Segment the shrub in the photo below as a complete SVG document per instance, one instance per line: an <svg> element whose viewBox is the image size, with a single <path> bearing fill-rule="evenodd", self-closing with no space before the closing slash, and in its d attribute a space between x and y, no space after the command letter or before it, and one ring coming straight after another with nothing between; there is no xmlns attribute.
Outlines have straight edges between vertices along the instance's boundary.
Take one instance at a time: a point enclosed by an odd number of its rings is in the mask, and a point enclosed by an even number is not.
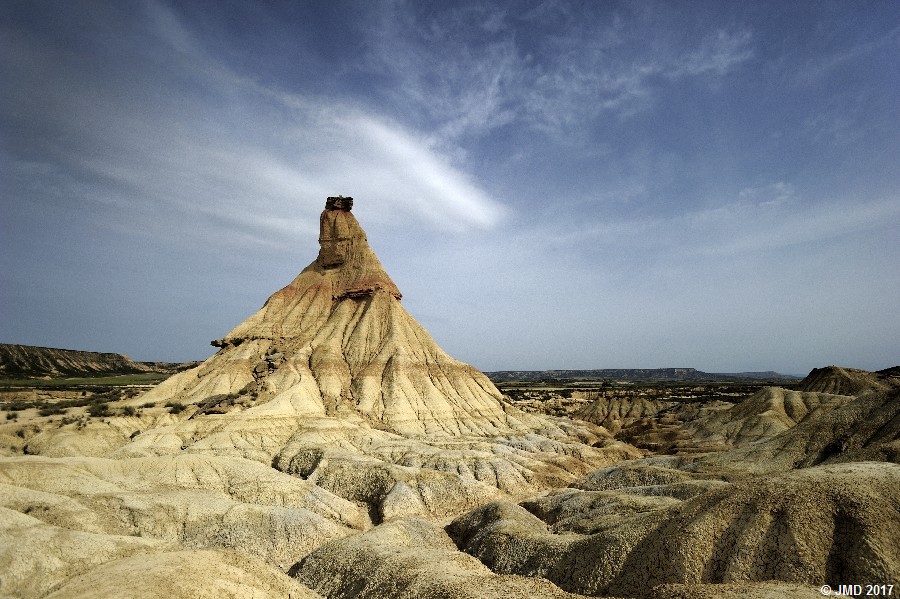
<svg viewBox="0 0 900 599"><path fill-rule="evenodd" d="M93 417L104 417L109 415L109 406L105 403L96 403L89 406L88 411L89 415Z"/></svg>
<svg viewBox="0 0 900 599"><path fill-rule="evenodd" d="M121 409L122 414L125 416L134 416L137 414L137 410L132 406L123 406Z"/></svg>
<svg viewBox="0 0 900 599"><path fill-rule="evenodd" d="M7 412L6 419L9 420L15 420L19 417L17 412L8 411L10 412Z"/></svg>
<svg viewBox="0 0 900 599"><path fill-rule="evenodd" d="M168 402L164 405L170 409L170 413L175 414L179 413L185 410L186 406L180 403L176 402Z"/></svg>
<svg viewBox="0 0 900 599"><path fill-rule="evenodd" d="M48 416L66 413L66 409L62 407L58 406L47 406L39 409L39 416Z"/></svg>

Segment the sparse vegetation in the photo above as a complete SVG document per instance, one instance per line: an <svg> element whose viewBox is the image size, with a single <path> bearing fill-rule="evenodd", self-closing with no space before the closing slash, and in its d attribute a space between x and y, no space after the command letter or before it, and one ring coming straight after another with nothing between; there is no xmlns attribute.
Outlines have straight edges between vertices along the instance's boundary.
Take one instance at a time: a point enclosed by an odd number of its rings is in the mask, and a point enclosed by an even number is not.
<svg viewBox="0 0 900 599"><path fill-rule="evenodd" d="M98 417L110 416L112 413L106 404L134 397L143 392L143 389L128 387L91 386L80 390L80 395L71 399L50 400L46 399L18 399L6 402L0 406L7 411L7 420L15 420L18 412L30 409L38 409L38 416L45 417L67 414L71 408L88 407L87 411L91 416ZM127 416L133 416L137 414L137 409L129 405L121 409L120 413ZM52 396L63 389L50 389L46 395Z"/></svg>
<svg viewBox="0 0 900 599"><path fill-rule="evenodd" d="M54 415L59 415L67 413L67 408L57 405L50 405L39 409L39 415L44 417Z"/></svg>
<svg viewBox="0 0 900 599"><path fill-rule="evenodd" d="M21 388L43 388L52 389L84 387L120 387L129 385L152 386L168 378L172 374L160 373L139 373L114 376L96 377L82 377L47 379L11 378L0 379L0 389Z"/></svg>
<svg viewBox="0 0 900 599"><path fill-rule="evenodd" d="M88 422L88 416L82 415L77 417L71 416L64 416L61 420L59 426L61 427L70 424L75 424L77 430L81 430L85 428Z"/></svg>
<svg viewBox="0 0 900 599"><path fill-rule="evenodd" d="M105 403L93 403L88 408L88 414L93 417L105 417L110 415L109 406Z"/></svg>

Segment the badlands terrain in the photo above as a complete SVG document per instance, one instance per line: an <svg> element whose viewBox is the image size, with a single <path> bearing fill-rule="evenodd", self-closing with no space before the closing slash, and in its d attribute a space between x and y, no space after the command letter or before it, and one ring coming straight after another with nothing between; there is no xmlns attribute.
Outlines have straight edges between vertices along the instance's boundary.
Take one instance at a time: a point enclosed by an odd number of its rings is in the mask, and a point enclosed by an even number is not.
<svg viewBox="0 0 900 599"><path fill-rule="evenodd" d="M320 254L290 284L272 295L261 309L214 343L219 351L203 363L178 371L155 386L84 387L34 391L10 383L0 399L0 597L410 597L821 597L821 585L886 585L880 595L900 593L900 374L896 368L875 373L836 367L818 368L801 381L733 381L723 385L654 383L628 387L612 380L536 382L519 373L495 378L506 394L481 372L448 356L401 305L401 293L379 263L352 211L352 198L329 198L321 217ZM79 368L64 355L39 359L18 348L8 377L68 375ZM109 375L96 357L82 356L82 374ZM134 375L155 370L137 365Z"/></svg>

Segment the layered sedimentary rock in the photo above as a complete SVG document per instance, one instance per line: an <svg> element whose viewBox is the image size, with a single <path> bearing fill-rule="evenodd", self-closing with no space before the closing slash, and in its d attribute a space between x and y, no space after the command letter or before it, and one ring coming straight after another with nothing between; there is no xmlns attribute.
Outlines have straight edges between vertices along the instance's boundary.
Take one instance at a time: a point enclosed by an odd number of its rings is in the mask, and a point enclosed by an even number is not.
<svg viewBox="0 0 900 599"><path fill-rule="evenodd" d="M401 293L384 270L352 212L352 198L330 198L320 220L320 253L290 284L273 294L261 309L213 344L222 349L199 367L169 379L141 400L165 399L197 404L219 396L232 396L232 404L245 405L258 413L311 417L338 417L356 419L405 436L441 434L491 434L533 426L533 420L503 404L501 394L481 372L448 356L400 304Z"/></svg>
<svg viewBox="0 0 900 599"><path fill-rule="evenodd" d="M338 494L369 505L378 519L411 514L442 516L492 498L499 492L518 495L565 483L592 468L641 455L628 445L614 441L602 427L532 416L513 408L481 372L448 356L401 305L401 293L380 264L352 212L351 198L329 198L320 220L320 254L291 283L271 296L262 308L215 343L221 349L199 367L176 375L133 403L178 402L190 405L177 423L149 428L120 449L115 456L159 455L183 451L236 456L262 462L313 481Z"/></svg>
<svg viewBox="0 0 900 599"><path fill-rule="evenodd" d="M666 408L674 405L674 403L648 399L641 397L628 398L614 397L600 397L577 412L574 417L600 425L614 433L642 419L654 417L657 413Z"/></svg>
<svg viewBox="0 0 900 599"><path fill-rule="evenodd" d="M689 466L692 470L711 472L785 472L795 468L803 468L824 463L863 461L886 461L900 463L900 389L883 392L870 391L832 409L813 412L797 425L781 434L719 454L708 455L692 461Z"/></svg>

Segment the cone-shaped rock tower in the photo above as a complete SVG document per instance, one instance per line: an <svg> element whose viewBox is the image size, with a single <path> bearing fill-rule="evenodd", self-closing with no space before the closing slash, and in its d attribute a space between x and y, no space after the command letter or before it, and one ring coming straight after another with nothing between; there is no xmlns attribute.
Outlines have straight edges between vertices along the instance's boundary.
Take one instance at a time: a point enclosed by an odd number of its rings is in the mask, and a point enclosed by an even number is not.
<svg viewBox="0 0 900 599"><path fill-rule="evenodd" d="M152 392L152 396L203 404L222 396L243 398L243 404L258 413L361 418L372 425L408 436L435 434L489 434L520 427L529 417L503 404L501 394L481 372L448 356L400 303L401 294L370 247L365 234L352 213L352 197L329 197L320 218L320 254L290 284L273 294L261 309L212 345L222 348L199 367L171 378Z"/></svg>

